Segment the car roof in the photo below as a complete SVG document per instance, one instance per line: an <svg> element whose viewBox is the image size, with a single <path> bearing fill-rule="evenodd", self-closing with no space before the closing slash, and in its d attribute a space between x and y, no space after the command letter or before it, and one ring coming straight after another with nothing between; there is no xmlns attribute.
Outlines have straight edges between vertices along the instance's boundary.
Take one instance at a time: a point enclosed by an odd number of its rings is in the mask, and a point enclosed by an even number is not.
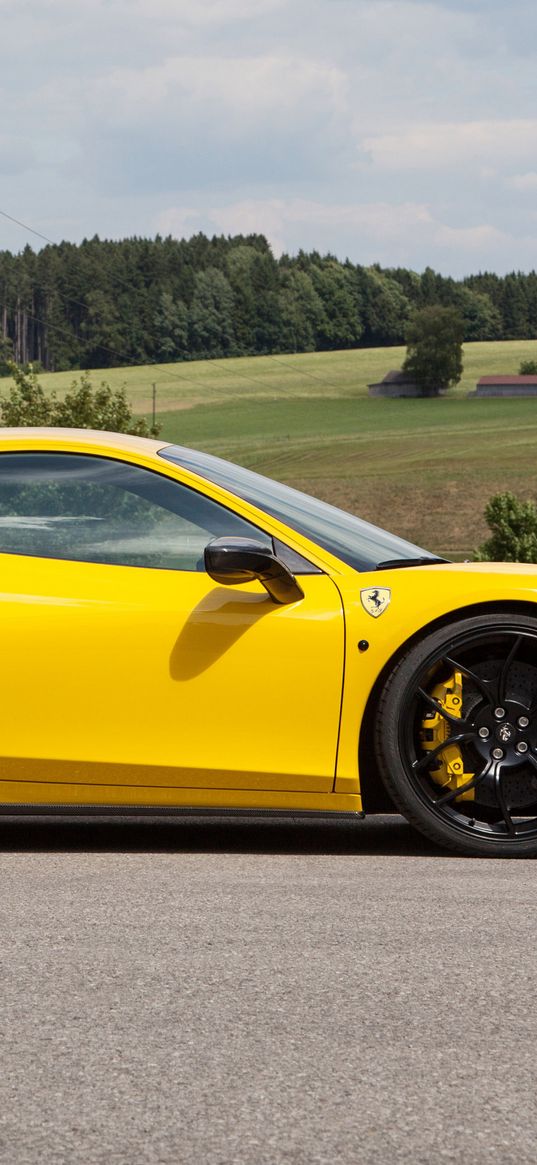
<svg viewBox="0 0 537 1165"><path fill-rule="evenodd" d="M168 446L171 442L146 438L135 435L79 428L43 427L0 427L0 446L23 443L28 444L37 443L41 446L49 444L55 448L64 443L68 446L78 445L106 447L112 449L121 449L151 455Z"/></svg>

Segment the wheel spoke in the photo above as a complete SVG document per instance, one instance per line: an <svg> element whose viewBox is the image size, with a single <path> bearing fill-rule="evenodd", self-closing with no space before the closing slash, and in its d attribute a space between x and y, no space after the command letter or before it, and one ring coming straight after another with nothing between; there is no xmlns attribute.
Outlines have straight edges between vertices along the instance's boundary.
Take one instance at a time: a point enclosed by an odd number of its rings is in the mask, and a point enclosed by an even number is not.
<svg viewBox="0 0 537 1165"><path fill-rule="evenodd" d="M476 787L491 771L491 764L489 763L481 773L473 776L469 781L439 798L432 800L432 804L437 808L448 804L466 792Z"/></svg>
<svg viewBox="0 0 537 1165"><path fill-rule="evenodd" d="M456 716L446 710L441 703L431 696L422 688L418 688L417 693L429 706L437 712L450 724L455 728L468 730L469 726L469 721Z"/></svg>
<svg viewBox="0 0 537 1165"><path fill-rule="evenodd" d="M516 829L509 811L507 805L501 783L501 761L494 766L493 776L494 780L495 793L498 805L503 817L508 832L511 836L516 834Z"/></svg>
<svg viewBox="0 0 537 1165"><path fill-rule="evenodd" d="M523 637L519 635L513 644L505 660L499 677L497 691L497 702L499 706L503 706L505 702L508 673L522 641Z"/></svg>
<svg viewBox="0 0 537 1165"><path fill-rule="evenodd" d="M473 737L474 732L465 731L451 736L431 750L427 750L424 756L418 761L414 761L412 766L415 772L419 772L430 765L440 753L450 746L458 744Z"/></svg>
<svg viewBox="0 0 537 1165"><path fill-rule="evenodd" d="M450 665L454 670L459 671L469 679L478 689L492 707L495 703L495 699L491 681L485 680L480 677L472 670L465 665L453 659L453 657L447 655L443 657L442 661Z"/></svg>
<svg viewBox="0 0 537 1165"><path fill-rule="evenodd" d="M481 773L476 775L464 785L434 800L433 805L438 808L448 804L475 787L487 776L491 776L494 782L494 786L497 803L505 823L508 833L513 837L516 833L516 828L509 811L501 784L502 765L500 760L488 764Z"/></svg>
<svg viewBox="0 0 537 1165"><path fill-rule="evenodd" d="M470 623L466 634L460 633L456 624L436 648L416 656L416 667L404 690L399 723L399 750L406 776L422 804L425 815L427 811L462 839L469 852L485 852L489 842L492 852L515 852L523 838L533 842L537 853L537 625L515 618L495 621L480 620L477 629ZM401 803L407 804L401 790Z"/></svg>

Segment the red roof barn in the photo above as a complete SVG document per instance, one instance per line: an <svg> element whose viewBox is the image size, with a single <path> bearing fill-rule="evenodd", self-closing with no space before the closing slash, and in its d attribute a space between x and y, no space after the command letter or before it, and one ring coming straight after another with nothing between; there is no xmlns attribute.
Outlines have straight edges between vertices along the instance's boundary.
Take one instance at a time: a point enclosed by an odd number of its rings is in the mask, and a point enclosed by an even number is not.
<svg viewBox="0 0 537 1165"><path fill-rule="evenodd" d="M485 376L478 380L475 391L472 395L480 397L514 397L537 396L537 375L519 375L502 374Z"/></svg>

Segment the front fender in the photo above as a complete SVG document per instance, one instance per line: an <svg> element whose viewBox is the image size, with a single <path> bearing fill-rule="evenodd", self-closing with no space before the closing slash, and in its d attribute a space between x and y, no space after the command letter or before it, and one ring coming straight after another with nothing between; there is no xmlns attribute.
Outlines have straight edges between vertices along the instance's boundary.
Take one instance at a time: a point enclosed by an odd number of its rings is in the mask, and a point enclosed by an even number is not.
<svg viewBox="0 0 537 1165"><path fill-rule="evenodd" d="M346 624L346 659L335 791L345 793L360 793L360 769L374 763L371 726L376 693L398 660L418 638L422 638L441 623L456 622L472 611L511 609L537 614L537 567L519 564L461 563L370 572L337 579L344 607ZM381 587L390 590L390 602L376 619L367 612L361 600L361 591Z"/></svg>

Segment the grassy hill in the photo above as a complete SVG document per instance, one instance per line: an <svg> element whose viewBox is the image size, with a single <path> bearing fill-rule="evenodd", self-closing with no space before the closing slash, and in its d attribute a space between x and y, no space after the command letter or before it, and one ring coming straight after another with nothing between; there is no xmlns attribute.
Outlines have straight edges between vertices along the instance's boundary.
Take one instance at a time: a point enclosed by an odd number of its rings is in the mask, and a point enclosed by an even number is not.
<svg viewBox="0 0 537 1165"><path fill-rule="evenodd" d="M464 379L448 399L390 401L367 398L367 385L401 364L405 349L397 348L250 358L107 370L91 373L94 384L104 378L114 386L124 385L136 412L149 413L152 381L157 385L157 414L163 437L225 456L339 504L438 552L464 558L486 534L482 513L489 494L508 487L523 496L537 496L537 400L467 400L467 395L480 375L517 371L521 359L537 356L537 342L511 342L466 345ZM72 373L42 375L42 384L62 394L73 378Z"/></svg>

